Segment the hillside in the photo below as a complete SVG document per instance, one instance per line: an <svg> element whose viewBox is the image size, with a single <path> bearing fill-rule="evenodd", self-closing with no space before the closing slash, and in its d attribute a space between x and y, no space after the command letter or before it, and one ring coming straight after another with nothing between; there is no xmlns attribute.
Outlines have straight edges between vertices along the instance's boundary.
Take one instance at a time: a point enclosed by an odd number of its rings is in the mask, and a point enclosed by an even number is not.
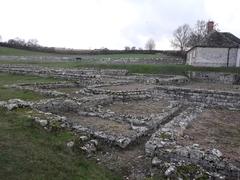
<svg viewBox="0 0 240 180"><path fill-rule="evenodd" d="M14 56L27 56L42 55L47 55L45 56L49 55L47 56L52 55L56 55L53 53L47 53L34 51L26 50L11 48L4 47L0 47L0 56L2 55L6 56L4 55L9 56L7 55Z"/></svg>

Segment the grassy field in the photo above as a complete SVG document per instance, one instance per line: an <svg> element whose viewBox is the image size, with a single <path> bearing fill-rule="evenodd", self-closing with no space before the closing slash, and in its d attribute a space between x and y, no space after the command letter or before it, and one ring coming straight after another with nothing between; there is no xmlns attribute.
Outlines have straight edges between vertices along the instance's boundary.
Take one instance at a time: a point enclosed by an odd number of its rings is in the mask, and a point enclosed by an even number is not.
<svg viewBox="0 0 240 180"><path fill-rule="evenodd" d="M93 63L98 59L107 58L115 59L124 58L156 58L160 56L158 53L154 54L137 54L132 53L128 54L118 54L100 55L86 56L89 58L89 62L81 62L71 61L55 62L53 61L49 62L27 61L0 61L0 64L27 64L38 65L46 67L72 68L102 68L107 69L105 68L118 69L127 69L131 73L139 73L162 74L185 75L190 71L202 71L219 72L223 72L236 73L240 74L240 68L231 68L221 67L217 68L209 67L195 67L187 65L162 64L153 65L155 64L124 64L120 65L116 64L101 64ZM38 52L29 51L16 49L12 48L8 48L0 47L0 55L25 55L23 56L32 55L53 55L55 54L50 54ZM91 58L97 59L93 61L92 62Z"/></svg>
<svg viewBox="0 0 240 180"><path fill-rule="evenodd" d="M156 74L160 74L181 75L185 75L192 71L200 71L205 72L203 71L214 72L218 72L235 73L240 74L240 68L232 67L227 67L229 68L223 67L195 67L187 65L162 64L125 64L121 65L117 64L105 64L83 63L74 61L52 62L39 62L33 61L35 62L17 61L19 62L14 61L8 62L10 61L0 61L0 64L24 64L29 65L29 64L42 66L46 67L61 68L79 68L77 69L86 68L107 69L126 69L131 73L137 73Z"/></svg>
<svg viewBox="0 0 240 180"><path fill-rule="evenodd" d="M18 90L10 88L5 88L4 85L9 85L19 83L29 83L44 82L46 83L59 81L59 80L51 78L45 78L34 76L15 75L13 74L0 73L0 101L2 100L6 100L16 98L20 98L23 100L39 100L45 98L45 97L39 94L35 93L31 91L22 90Z"/></svg>
<svg viewBox="0 0 240 180"><path fill-rule="evenodd" d="M42 55L55 55L52 53L53 54L49 53L39 52L26 50L16 49L14 48L0 47L0 55L4 55L17 56L27 56Z"/></svg>
<svg viewBox="0 0 240 180"><path fill-rule="evenodd" d="M79 68L77 69L86 68L107 69L126 69L131 73L135 73L156 74L161 74L180 75L184 75L188 74L188 72L196 71L200 71L205 72L203 71L212 72L218 72L233 73L240 74L240 68L232 67L227 67L229 68L223 67L195 67L187 65L183 65L165 64L161 65L145 64L120 65L108 64L94 64L90 63L72 62L43 62L45 63L37 62L12 62L8 64L28 64L43 66L45 67L62 68ZM6 62L0 62L0 64L7 64Z"/></svg>
<svg viewBox="0 0 240 180"><path fill-rule="evenodd" d="M158 65L146 64L126 65L117 65L97 64L98 65L90 64L75 64L75 67L78 68L86 67L91 68L100 68L107 69L105 68L120 69L126 69L130 72L128 73L136 73L155 74L161 74L180 75L186 75L189 73L187 72L197 71L201 71L218 72L235 73L240 74L240 68L229 68L221 67L217 68L205 67L195 67L187 65L178 65L170 64ZM63 64L59 64L59 66L63 66Z"/></svg>
<svg viewBox="0 0 240 180"><path fill-rule="evenodd" d="M166 55L158 53L153 54L135 53L137 54L131 53L127 53L125 54L114 54L98 55L90 55L85 57L88 57L88 59L94 58L95 59L103 59L107 58L114 59L129 58L150 58L148 59L153 58L158 58Z"/></svg>
<svg viewBox="0 0 240 180"><path fill-rule="evenodd" d="M80 153L72 152L66 148L65 143L73 139L73 135L68 132L60 132L52 134L48 133L42 129L39 128L32 123L32 120L26 117L27 110L10 112L0 108L0 180L13 180L17 179L32 180L42 180L49 179L63 180L68 179L75 180L73 179L84 180L107 180L118 179L117 177L105 169L99 166L95 163L85 159Z"/></svg>
<svg viewBox="0 0 240 180"><path fill-rule="evenodd" d="M99 55L84 55L85 57L97 59L109 58L113 59L126 58L156 58L160 56L160 54L158 53L153 54L149 54L141 53L143 54L138 53L134 54L135 53L128 53L124 54L117 54ZM50 56L53 55L57 55L54 53L49 53L41 52L26 50L11 48L4 47L0 47L0 55L20 56L33 56L38 55L42 56L46 55ZM63 54L66 55L68 54ZM163 55L162 53L161 56Z"/></svg>

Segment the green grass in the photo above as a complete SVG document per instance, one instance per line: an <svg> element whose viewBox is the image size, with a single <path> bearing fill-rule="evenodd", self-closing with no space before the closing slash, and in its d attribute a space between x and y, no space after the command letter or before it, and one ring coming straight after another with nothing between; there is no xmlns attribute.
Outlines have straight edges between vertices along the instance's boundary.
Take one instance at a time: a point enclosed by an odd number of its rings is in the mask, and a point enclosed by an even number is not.
<svg viewBox="0 0 240 180"><path fill-rule="evenodd" d="M26 111L18 111L10 112L0 108L0 179L5 180L3 179L9 180L13 179L36 180L55 179L59 180L64 179L95 180L118 179L105 169L86 159L79 153L72 152L66 149L65 143L73 139L73 135L68 132L61 132L50 134L34 125L31 119L28 118L24 115Z"/></svg>
<svg viewBox="0 0 240 180"><path fill-rule="evenodd" d="M35 101L40 100L45 98L47 98L37 93L30 91L24 90L20 90L9 88L0 87L0 101L4 100L15 99L15 98L24 100L28 100Z"/></svg>
<svg viewBox="0 0 240 180"><path fill-rule="evenodd" d="M128 58L157 58L162 56L164 55L159 53L151 54L145 54L135 53L137 54L131 53L125 53L123 54L114 54L98 55L90 55L85 57L88 57L89 59L93 58L98 59L108 58L113 59Z"/></svg>
<svg viewBox="0 0 240 180"><path fill-rule="evenodd" d="M48 77L43 77L27 75L7 74L9 73L0 73L0 85L6 85L20 83L46 83L57 82L61 80L59 80L54 78Z"/></svg>
<svg viewBox="0 0 240 180"><path fill-rule="evenodd" d="M34 51L26 50L11 48L4 47L0 47L0 55L4 55L17 56L27 56L42 55L55 55L52 53L47 53Z"/></svg>
<svg viewBox="0 0 240 180"><path fill-rule="evenodd" d="M43 62L45 63L37 62L23 62L25 61L13 62L9 63L9 62L0 61L0 64L29 64L42 66L46 67L61 68L87 68L108 69L126 69L131 73L138 73L155 74L159 74L180 75L185 75L189 72L193 71L212 72L216 72L235 73L240 74L240 68L232 67L227 67L229 68L223 67L195 67L187 65L162 64L125 64L121 65L117 64L103 64L85 63L69 61L61 62Z"/></svg>
<svg viewBox="0 0 240 180"><path fill-rule="evenodd" d="M105 64L95 64L89 63L69 62L57 62L55 63L49 63L41 64L39 65L50 67L74 68L87 68L108 69L126 69L131 73L135 73L156 74L160 74L181 75L185 75L189 72L194 71L200 71L205 72L203 71L212 72L218 72L235 73L240 74L240 68L236 68L232 67L233 68L217 67L195 67L187 65L182 65L166 64L162 65L144 64L127 64L123 65Z"/></svg>
<svg viewBox="0 0 240 180"><path fill-rule="evenodd" d="M2 100L6 100L10 99L17 98L24 100L33 100L31 101L39 100L45 98L45 97L37 93L31 91L23 90L19 90L11 88L5 88L4 85L9 85L19 83L31 83L42 82L47 83L59 81L57 79L40 77L35 76L19 75L10 74L4 73L0 73L0 101Z"/></svg>
<svg viewBox="0 0 240 180"><path fill-rule="evenodd" d="M240 68L227 68L221 67L217 68L205 67L195 67L187 65L175 65L171 64L167 65L158 65L146 64L126 65L119 65L95 64L97 65L91 64L78 64L80 65L75 64L75 67L80 68L84 67L95 68L101 68L105 69L109 68L116 69L126 69L130 72L128 73L137 73L156 74L161 74L180 75L185 75L189 72L194 71L200 71L219 72L223 72L236 73L240 74ZM63 65L62 63L60 66Z"/></svg>

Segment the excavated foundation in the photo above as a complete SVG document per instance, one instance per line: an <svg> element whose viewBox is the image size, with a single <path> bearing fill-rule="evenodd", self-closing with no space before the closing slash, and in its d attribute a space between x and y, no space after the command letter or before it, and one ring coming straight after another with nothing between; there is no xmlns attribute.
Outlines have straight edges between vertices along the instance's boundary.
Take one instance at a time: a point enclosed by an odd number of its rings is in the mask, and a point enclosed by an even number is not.
<svg viewBox="0 0 240 180"><path fill-rule="evenodd" d="M240 135L239 133L240 93L238 85L221 85L217 87L206 83L190 82L186 77L158 75L129 75L126 70L88 70L55 69L36 67L32 66L28 67L17 65L12 66L0 65L0 71L14 73L56 77L66 79L58 83L15 84L6 87L34 91L48 96L48 98L37 102L25 102L18 100L0 101L0 106L10 109L25 107L30 107L40 115L33 117L35 121L46 129L52 130L56 128L66 129L75 133L82 140L80 149L92 155L109 168L121 169L129 179L138 179L162 172L165 177L177 177L178 168L191 164L197 165L198 169L196 177L205 174L211 177L233 179L239 177L239 166Z"/></svg>

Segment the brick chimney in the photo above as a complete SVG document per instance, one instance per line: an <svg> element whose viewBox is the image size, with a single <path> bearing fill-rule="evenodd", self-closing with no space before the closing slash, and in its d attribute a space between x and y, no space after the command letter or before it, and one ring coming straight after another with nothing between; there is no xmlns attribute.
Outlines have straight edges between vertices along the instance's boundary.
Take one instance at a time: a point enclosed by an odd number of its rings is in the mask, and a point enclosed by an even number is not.
<svg viewBox="0 0 240 180"><path fill-rule="evenodd" d="M213 31L214 29L214 21L208 21L207 24L207 33L209 33Z"/></svg>

